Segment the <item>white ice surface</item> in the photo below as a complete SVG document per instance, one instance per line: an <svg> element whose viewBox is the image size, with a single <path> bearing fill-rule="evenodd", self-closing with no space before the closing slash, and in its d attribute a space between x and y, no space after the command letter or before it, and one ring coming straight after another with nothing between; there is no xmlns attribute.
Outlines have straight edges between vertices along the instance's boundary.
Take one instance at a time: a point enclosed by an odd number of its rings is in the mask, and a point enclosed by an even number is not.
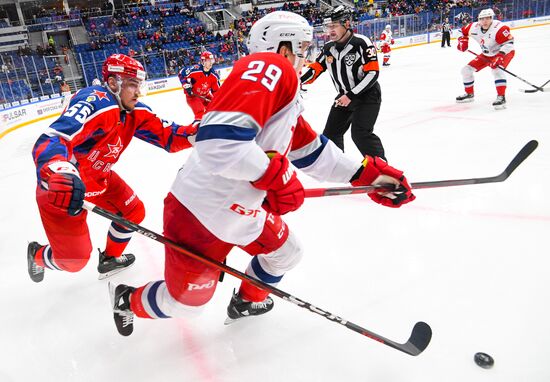
<svg viewBox="0 0 550 382"><path fill-rule="evenodd" d="M508 76L507 109L497 112L490 106L496 95L491 74L486 69L476 75L476 101L458 106L453 98L463 92L459 69L474 56L434 44L393 51L392 66L381 70L382 108L375 130L384 142L388 158L394 166L403 169L411 182L498 175L527 141L537 139L541 146L503 183L416 191L417 201L398 210L381 207L363 195L309 199L300 210L285 218L306 249L304 260L279 284L281 289L397 342L405 342L415 322L423 320L432 325L433 341L424 353L413 358L277 298L272 313L224 327L226 305L238 281L228 275L199 318L148 321L136 319L134 334L124 339L114 329L106 282L96 280L97 253L78 275L46 270L44 283L34 284L27 275L25 254L28 241L46 241L34 199L35 176L31 153L34 141L51 120L17 130L0 139L0 381L242 381L470 381L550 381L550 259L548 237L550 230L550 95L546 93L525 94L517 91L527 85ZM161 233L163 199L177 171L189 153L169 154L135 139L114 169L133 187L148 208L144 226ZM514 30L517 54L508 69L539 86L550 78L550 26ZM163 246L137 234L128 249L139 257L135 267L112 278L112 282L138 285L163 277ZM322 132L334 91L327 73L306 92L306 117L317 131ZM170 92L145 99L160 115L187 123L193 118L180 92ZM103 248L109 222L98 216L88 217L94 246ZM491 353L496 363L492 370L481 369L472 362L476 351ZM229 256L228 264L243 271L250 257L237 249ZM361 159L348 134L346 141L348 155ZM313 180L303 178L307 187L318 186Z"/></svg>

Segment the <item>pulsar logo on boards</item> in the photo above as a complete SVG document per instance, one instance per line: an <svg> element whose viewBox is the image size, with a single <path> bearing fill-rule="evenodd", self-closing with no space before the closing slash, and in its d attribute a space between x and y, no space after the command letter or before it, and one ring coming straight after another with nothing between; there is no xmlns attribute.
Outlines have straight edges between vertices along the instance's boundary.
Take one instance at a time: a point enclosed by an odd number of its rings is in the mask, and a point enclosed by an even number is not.
<svg viewBox="0 0 550 382"><path fill-rule="evenodd" d="M238 204L235 203L229 208L233 211L241 215L246 216L257 217L260 212L260 210L256 209L248 209Z"/></svg>
<svg viewBox="0 0 550 382"><path fill-rule="evenodd" d="M344 59L346 65L349 66L353 65L356 59L355 54L349 54L345 56Z"/></svg>
<svg viewBox="0 0 550 382"><path fill-rule="evenodd" d="M190 291L195 290L209 289L215 286L215 282L216 281L212 280L207 283L203 284L198 284L188 283L188 288L186 289Z"/></svg>

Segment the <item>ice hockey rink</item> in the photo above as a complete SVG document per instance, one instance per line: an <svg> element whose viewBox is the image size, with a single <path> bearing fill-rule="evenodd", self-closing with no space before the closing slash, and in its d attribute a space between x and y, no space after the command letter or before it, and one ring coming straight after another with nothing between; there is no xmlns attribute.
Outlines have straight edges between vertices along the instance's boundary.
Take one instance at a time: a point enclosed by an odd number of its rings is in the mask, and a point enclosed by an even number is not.
<svg viewBox="0 0 550 382"><path fill-rule="evenodd" d="M419 357L411 357L276 297L274 309L267 315L224 325L227 303L239 281L228 275L199 317L154 321L135 319L133 336L119 336L113 322L106 280L97 280L97 252L82 273L71 274L46 270L44 282L35 285L26 274L26 248L29 240L46 241L34 198L35 174L31 151L34 142L52 119L18 129L0 139L0 230L0 381L206 381L210 382L287 381L470 381L550 381L550 258L548 238L550 234L550 93L519 93L527 85L508 75L507 108L496 112L491 105L496 97L493 79L488 68L476 75L476 102L456 105L454 98L463 92L459 70L474 56L457 51L453 40L453 48L441 49L438 43L393 51L392 66L381 68L382 108L375 130L383 140L390 163L405 172L411 182L491 176L500 174L524 144L535 138L541 145L506 182L415 191L418 200L399 209L383 208L364 195L326 197L306 200L301 210L284 217L305 248L304 260L282 280L278 288L394 341L405 343L416 321L426 321L434 331L431 343ZM169 154L135 139L115 168L145 202L148 214L142 225L161 233L163 200L178 170L190 153ZM516 55L508 69L538 86L550 79L550 25L514 30ZM163 245L136 234L128 249L138 257L134 267L110 279L114 282L136 285L163 278ZM321 133L335 92L327 72L305 93L305 117ZM144 99L163 117L187 123L193 118L179 90ZM88 220L94 246L103 248L109 221L91 213ZM478 350L492 355L496 363L490 371L480 368L472 360ZM235 249L228 258L228 265L243 271L250 257ZM361 157L347 134L346 152L359 161ZM308 188L321 186L310 178L301 177Z"/></svg>

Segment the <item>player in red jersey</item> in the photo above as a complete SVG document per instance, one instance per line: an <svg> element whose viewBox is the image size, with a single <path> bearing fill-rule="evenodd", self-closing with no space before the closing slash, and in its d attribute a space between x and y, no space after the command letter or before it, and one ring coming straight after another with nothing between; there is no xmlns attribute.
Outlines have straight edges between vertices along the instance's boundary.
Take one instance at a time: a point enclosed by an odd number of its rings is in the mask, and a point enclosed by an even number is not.
<svg viewBox="0 0 550 382"><path fill-rule="evenodd" d="M36 195L39 211L49 244L43 246L34 241L29 244L27 253L29 277L37 283L43 280L45 268L74 272L81 270L88 262L92 248L88 227L86 223L87 212L82 210L83 200L87 200L136 223L140 223L145 215L144 205L134 192L112 168L134 136L172 153L192 146L187 138L197 132L193 126L183 126L158 118L149 107L138 101L146 74L140 62L121 54L114 54L107 58L102 67L103 85L84 88L73 96L67 108L58 119L51 124L49 131L39 137L32 152L38 180ZM136 260L132 254L122 254L132 235L132 231L114 223L109 228L105 250L100 252L98 269L101 279L124 269Z"/></svg>
<svg viewBox="0 0 550 382"><path fill-rule="evenodd" d="M391 25L387 24L382 32L380 36L380 49L383 54L383 66L388 66L390 65L389 61L391 57L391 47L394 43L394 40L392 36Z"/></svg>
<svg viewBox="0 0 550 382"><path fill-rule="evenodd" d="M486 67L491 67L497 93L497 98L492 105L497 109L504 108L506 103L505 94L507 82L505 72L498 67L506 68L514 56L515 52L514 47L514 40L509 27L498 20L494 20L494 13L492 9L484 9L479 13L477 22L469 24L463 27L461 31L463 36L459 37L457 48L463 52L468 50L469 37L479 43L482 53L466 65L462 70L462 74L464 86L466 93L455 98L458 103L470 102L474 100L474 73Z"/></svg>
<svg viewBox="0 0 550 382"><path fill-rule="evenodd" d="M395 208L415 199L403 174L379 158L367 156L362 163L350 159L330 140L314 131L301 115L303 108L299 91L299 74L304 62L304 55L312 40L312 28L302 16L289 12L275 11L258 20L251 28L247 45L251 54L239 60L209 107L201 122L193 152L184 166L179 172L165 201L164 218L164 233L167 238L190 249L220 262L224 260L233 247L238 246L252 256L245 274L275 287L287 272L297 265L302 255L301 243L280 216L299 208L304 200L304 189L294 169L299 169L321 181L349 183L356 186L384 183L393 183L397 189L389 192L370 194L374 201ZM120 334L127 336L133 332L133 317L154 319L185 315L191 308L203 306L212 298L221 272L166 247L164 280L152 281L137 288L126 285L110 286L115 323ZM266 291L243 281L238 292L234 293L227 308L228 323L243 317L260 315L272 310L273 302Z"/></svg>
<svg viewBox="0 0 550 382"><path fill-rule="evenodd" d="M186 96L186 100L194 114L195 123L201 120L207 107L211 101L214 93L219 90L220 85L219 80L219 76L213 68L214 60L214 55L208 51L204 51L200 57L200 65L195 65L191 67L182 69L178 75Z"/></svg>

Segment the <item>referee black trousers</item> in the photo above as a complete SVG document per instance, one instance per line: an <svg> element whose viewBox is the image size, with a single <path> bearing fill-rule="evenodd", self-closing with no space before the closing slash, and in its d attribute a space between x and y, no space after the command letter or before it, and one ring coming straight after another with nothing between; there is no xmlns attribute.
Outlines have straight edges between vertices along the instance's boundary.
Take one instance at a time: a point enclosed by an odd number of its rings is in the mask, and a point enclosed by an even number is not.
<svg viewBox="0 0 550 382"><path fill-rule="evenodd" d="M446 42L447 44L447 46L451 47L450 42L450 32L442 32L442 38L441 47L444 47L445 45Z"/></svg>
<svg viewBox="0 0 550 382"><path fill-rule="evenodd" d="M344 152L344 135L351 125L351 136L353 141L363 156L367 155L380 157L386 160L384 149L381 140L377 135L373 133L374 126L378 116L380 108L380 103L366 103L359 100L353 100L348 107L340 107L332 106L323 134L340 148Z"/></svg>

